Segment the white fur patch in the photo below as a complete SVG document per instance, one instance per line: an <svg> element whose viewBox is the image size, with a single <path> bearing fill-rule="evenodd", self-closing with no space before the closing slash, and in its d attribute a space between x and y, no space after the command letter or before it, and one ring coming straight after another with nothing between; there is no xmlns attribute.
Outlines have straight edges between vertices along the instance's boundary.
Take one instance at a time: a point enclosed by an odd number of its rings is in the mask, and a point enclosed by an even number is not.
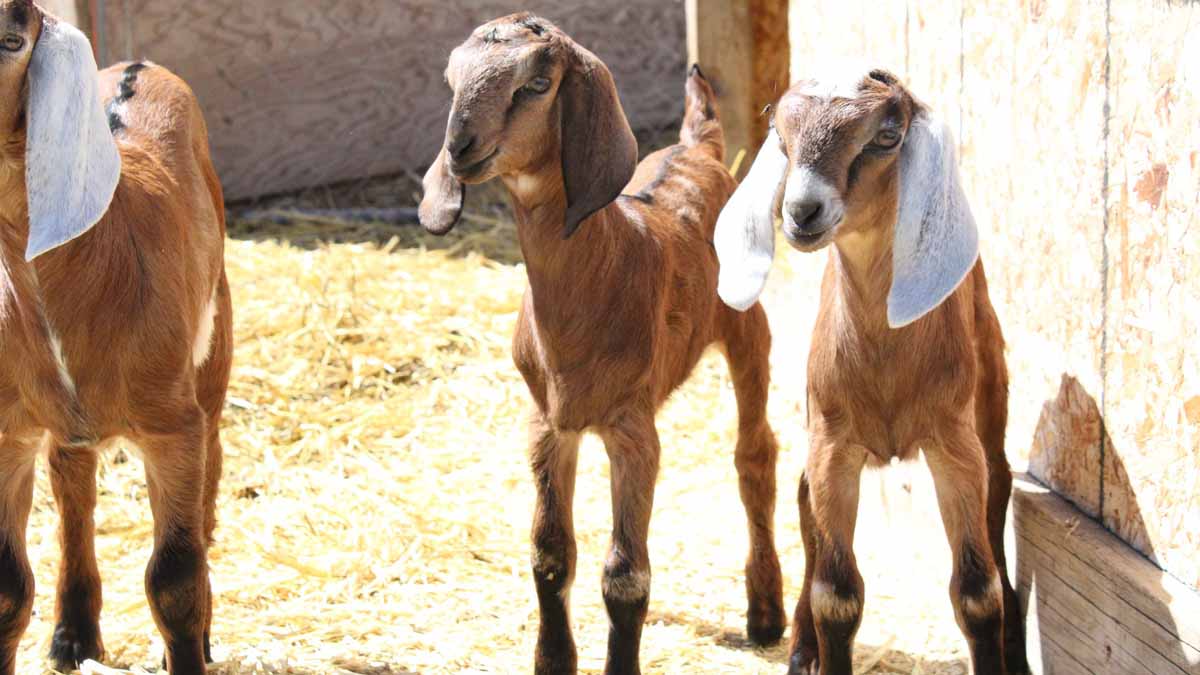
<svg viewBox="0 0 1200 675"><path fill-rule="evenodd" d="M817 69L812 76L801 80L799 90L801 94L824 99L839 98L853 99L858 97L861 85L874 68L866 62L857 59L827 64Z"/></svg>
<svg viewBox="0 0 1200 675"><path fill-rule="evenodd" d="M784 200L784 219L790 218L790 213L794 207L804 202L817 201L830 212L839 212L843 210L843 204L838 190L826 179L808 166L795 167L790 173L787 179Z"/></svg>
<svg viewBox="0 0 1200 675"><path fill-rule="evenodd" d="M50 343L53 355L55 359L60 378L67 389L73 396L76 392L75 382L72 377L63 350L61 340L51 327L49 330Z"/></svg>
<svg viewBox="0 0 1200 675"><path fill-rule="evenodd" d="M861 602L856 598L843 598L836 594L832 586L828 582L814 580L810 596L811 606L815 615L827 620L842 623L856 620L861 614L862 609Z"/></svg>
<svg viewBox="0 0 1200 675"><path fill-rule="evenodd" d="M199 369L208 359L211 353L217 313L216 295L215 291L201 315L195 343L193 349L193 364Z"/></svg>

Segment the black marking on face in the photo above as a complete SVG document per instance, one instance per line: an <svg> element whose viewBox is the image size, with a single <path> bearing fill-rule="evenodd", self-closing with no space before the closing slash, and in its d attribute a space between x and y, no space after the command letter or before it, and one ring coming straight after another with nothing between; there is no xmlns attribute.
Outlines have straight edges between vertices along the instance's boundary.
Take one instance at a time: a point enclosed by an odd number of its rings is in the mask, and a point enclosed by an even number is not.
<svg viewBox="0 0 1200 675"><path fill-rule="evenodd" d="M106 108L110 130L114 133L118 132L126 128L125 122L121 117L121 111L120 107L135 97L136 93L134 86L137 80L139 73L149 67L144 62L138 62L127 67L123 73L123 77L118 84L118 93L108 104Z"/></svg>
<svg viewBox="0 0 1200 675"><path fill-rule="evenodd" d="M25 29L28 25L30 17L28 4L18 2L10 7L10 21L16 26Z"/></svg>

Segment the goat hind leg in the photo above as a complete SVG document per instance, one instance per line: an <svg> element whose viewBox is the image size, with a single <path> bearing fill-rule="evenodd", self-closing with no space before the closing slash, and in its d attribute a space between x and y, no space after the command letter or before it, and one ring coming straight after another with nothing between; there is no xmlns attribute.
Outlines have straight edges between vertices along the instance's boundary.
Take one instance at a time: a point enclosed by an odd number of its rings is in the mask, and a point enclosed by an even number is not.
<svg viewBox="0 0 1200 675"><path fill-rule="evenodd" d="M735 461L739 479L739 490L748 523L750 548L745 569L748 602L747 633L751 642L758 645L770 645L779 641L784 631L786 618L783 606L782 575L774 540L774 521L776 498L776 472L778 445L766 415L770 375L769 357L771 337L765 313L760 304L748 311L732 317L725 346L738 405L739 423Z"/></svg>
<svg viewBox="0 0 1200 675"><path fill-rule="evenodd" d="M204 477L206 462L206 418L198 405L194 404L173 415L172 432L140 436L136 439L144 452L150 500L154 516L154 550L146 571L146 589L152 615L165 641L168 670L174 675L203 675L206 671L204 636L211 593L208 580L207 545L204 529Z"/></svg>
<svg viewBox="0 0 1200 675"><path fill-rule="evenodd" d="M539 629L535 654L535 674L540 675L573 675L577 668L577 653L570 624L569 595L575 574L576 550L572 510L580 438L578 434L558 432L539 414L535 413L530 424L530 461L537 492L535 511L531 536L533 546L532 568L539 605Z"/></svg>
<svg viewBox="0 0 1200 675"><path fill-rule="evenodd" d="M99 455L95 449L55 447L49 452L50 482L60 517L59 535L61 554L56 595L56 624L49 655L59 671L70 672L86 660L103 660L104 651L99 622L102 605L102 587L94 546L95 531L94 518L97 497L96 478Z"/></svg>

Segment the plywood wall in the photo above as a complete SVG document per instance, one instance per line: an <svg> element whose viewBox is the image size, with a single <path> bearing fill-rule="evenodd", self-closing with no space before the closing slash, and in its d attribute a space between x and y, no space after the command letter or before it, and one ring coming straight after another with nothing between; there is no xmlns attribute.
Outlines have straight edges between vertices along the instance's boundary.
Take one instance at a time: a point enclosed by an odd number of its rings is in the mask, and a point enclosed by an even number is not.
<svg viewBox="0 0 1200 675"><path fill-rule="evenodd" d="M866 57L906 75L912 89L960 131L961 165L981 234L992 297L1005 327L1012 375L1008 444L1014 461L1028 459L1033 473L1187 584L1200 589L1200 331L1200 91L1200 3L1157 0L961 0L939 3L809 0L792 3L793 80L825 59Z"/></svg>
<svg viewBox="0 0 1200 675"><path fill-rule="evenodd" d="M393 0L253 0L106 0L100 63L145 57L174 69L196 89L208 118L216 163L230 198L260 195L428 166L444 134L449 98L442 76L449 52L485 20L528 9L550 18L605 60L614 72L627 113L636 129L658 128L679 122L685 69L685 20L681 0Z"/></svg>

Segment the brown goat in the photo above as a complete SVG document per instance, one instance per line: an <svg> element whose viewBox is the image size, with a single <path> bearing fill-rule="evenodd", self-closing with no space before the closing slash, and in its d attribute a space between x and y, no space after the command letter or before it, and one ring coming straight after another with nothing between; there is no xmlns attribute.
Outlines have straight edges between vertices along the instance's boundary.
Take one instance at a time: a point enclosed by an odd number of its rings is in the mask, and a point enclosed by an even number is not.
<svg viewBox="0 0 1200 675"><path fill-rule="evenodd" d="M444 149L427 175L421 222L433 232L446 232L459 217L464 183L475 184L499 176L511 193L529 284L517 325L513 356L537 404L531 420L530 457L537 491L532 564L541 614L534 670L539 673L574 673L577 659L569 621L568 598L577 560L571 512L580 434L594 429L604 440L612 466L613 534L601 585L611 624L606 673L635 673L650 584L647 538L660 451L654 416L664 401L688 376L708 345L724 346L738 398L739 434L735 458L750 529L751 551L747 565L748 633L757 643L777 642L784 628L780 571L773 540L776 444L766 419L770 331L761 306L741 315L721 305L716 296L717 259L710 242L718 213L736 185L723 165L724 143L711 89L697 69L690 74L681 144L655 153L636 166L637 146L605 64L548 22L523 13L484 24L451 55L447 77L455 95Z"/></svg>
<svg viewBox="0 0 1200 675"><path fill-rule="evenodd" d="M120 65L97 74L90 44L79 31L46 15L29 0L0 0L0 351L6 364L0 372L0 675L14 674L17 646L31 615L34 582L26 552L25 533L32 498L36 453L49 450L52 487L62 520L56 628L50 654L62 672L104 654L99 628L101 582L93 547L97 452L111 439L126 437L143 452L155 525L154 551L144 579L153 616L166 641L168 669L177 675L206 672L212 607L206 558L215 523L215 500L222 456L218 430L231 363L231 307L223 260L225 224L221 188L209 158L206 125L190 88L166 70L149 64Z"/></svg>
<svg viewBox="0 0 1200 675"><path fill-rule="evenodd" d="M782 99L773 113L774 129L748 177L721 216L715 240L721 262L720 294L732 306L744 308L757 300L772 261L775 217L782 211L784 235L797 250L814 251L833 243L826 267L808 369L811 448L798 497L807 564L803 589L794 618L790 673L851 674L852 641L862 616L863 586L852 548L863 466L910 459L923 449L933 476L942 517L954 555L950 593L958 621L968 640L976 674L1027 673L1022 625L1017 600L1005 573L1004 530L1011 480L1004 444L1007 409L1007 374L1000 326L989 299L975 224L959 181L952 135L890 72L859 70L842 79L798 82Z"/></svg>

